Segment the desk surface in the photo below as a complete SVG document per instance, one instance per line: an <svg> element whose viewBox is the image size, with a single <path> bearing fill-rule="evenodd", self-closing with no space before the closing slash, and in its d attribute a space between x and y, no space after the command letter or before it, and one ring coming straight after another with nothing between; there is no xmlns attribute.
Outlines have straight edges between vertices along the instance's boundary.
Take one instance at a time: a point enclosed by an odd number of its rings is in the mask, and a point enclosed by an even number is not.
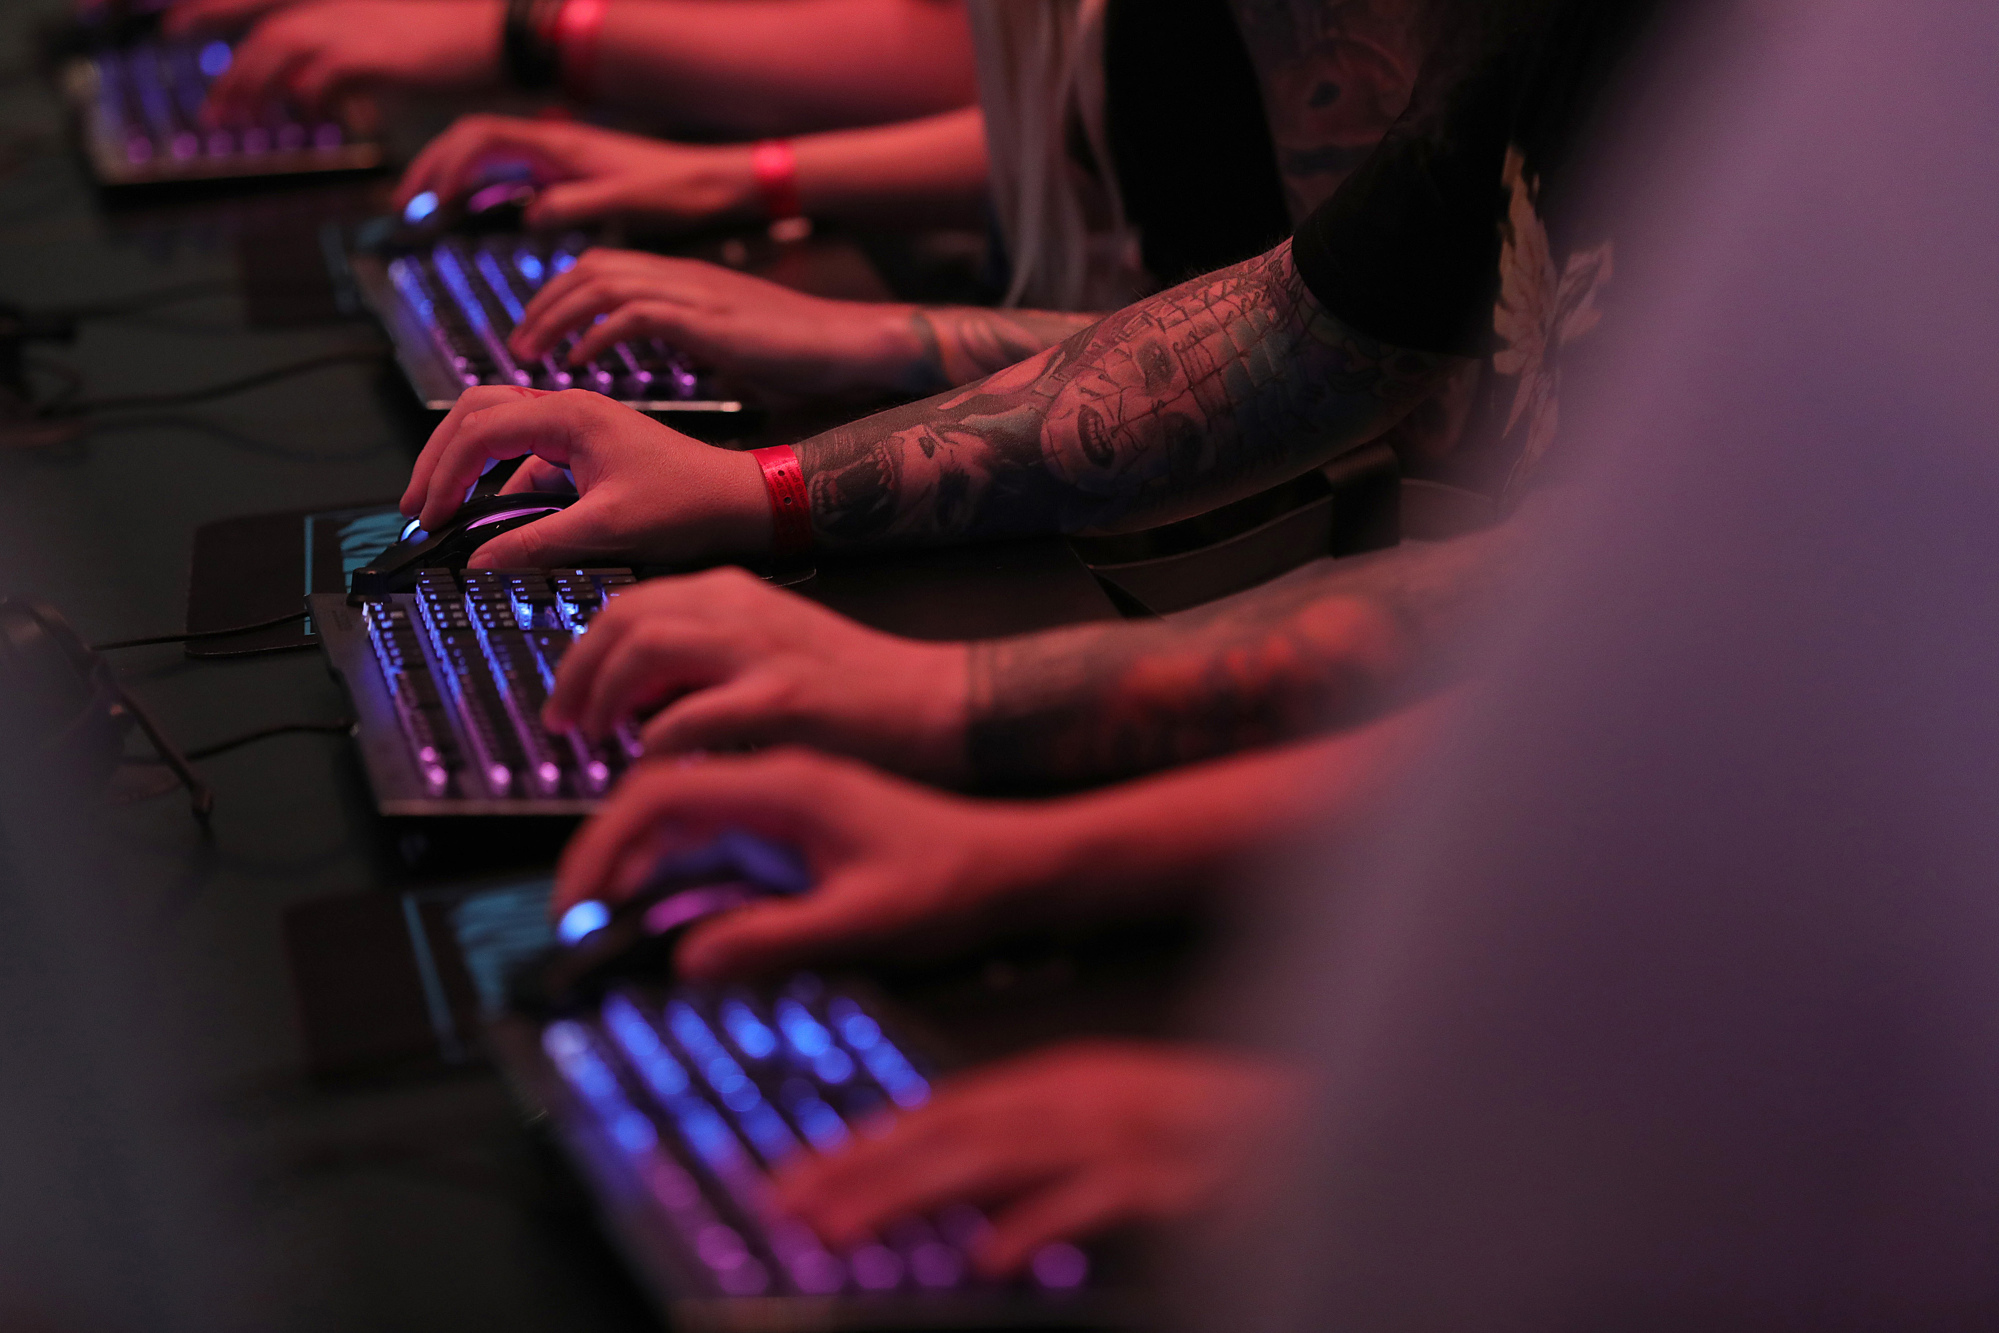
<svg viewBox="0 0 1999 1333"><path fill-rule="evenodd" d="M387 854L347 741L295 734L204 762L219 801L206 838L175 796L134 803L103 816L100 835L120 883L106 902L144 928L149 958L137 1002L174 1011L176 1029L200 1034L184 1063L197 1128L228 1147L243 1231L269 1252L244 1266L276 1275L256 1298L255 1328L597 1330L653 1327L651 1318L521 1132L495 1078L479 1073L329 1090L307 1080L280 927L287 906L330 895L394 891L423 881ZM185 411L126 415L56 449L0 449L0 590L46 597L92 639L171 631L181 624L191 533L215 518L398 492L426 425L390 372L344 365ZM212 382L372 338L364 325L247 326L237 250L323 210L357 207L352 184L110 212L83 178L49 87L18 75L1 83L0 298L34 308L113 300L188 282L215 282L219 293L124 319L89 321L75 346L46 354L81 371L90 394L144 392ZM123 678L187 747L268 724L341 717L346 701L316 652L201 663L164 647L119 655ZM948 1017L1003 1010L980 1044L995 1050L1073 1021L1071 963L992 963L933 983L935 1009ZM26 22L60 5L5 6L0 65L24 64ZM882 589L839 574L833 600L865 616ZM1097 1030L1143 1027L1149 1018L1105 999L1089 1022ZM1112 959L1109 973L1151 968Z"/></svg>

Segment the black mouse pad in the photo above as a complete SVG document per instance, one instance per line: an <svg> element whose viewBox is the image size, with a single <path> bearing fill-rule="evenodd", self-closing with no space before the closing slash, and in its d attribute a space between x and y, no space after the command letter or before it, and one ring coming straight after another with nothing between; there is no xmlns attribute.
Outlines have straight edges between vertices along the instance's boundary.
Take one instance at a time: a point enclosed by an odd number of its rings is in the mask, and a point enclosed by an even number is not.
<svg viewBox="0 0 1999 1333"><path fill-rule="evenodd" d="M345 592L350 574L395 541L404 522L391 500L327 508L321 507L224 519L203 526L195 532L187 605L187 630L199 633L259 623L302 609L306 594ZM223 657L309 646L317 641L307 620L258 631L189 643L186 653L194 657Z"/></svg>
<svg viewBox="0 0 1999 1333"><path fill-rule="evenodd" d="M438 889L397 894L364 893L309 900L284 911L284 937L310 1068L317 1077L335 1079L463 1065L480 1059L478 1035L483 1022L503 1009L508 974L554 940L546 913L552 882L539 878L480 890Z"/></svg>

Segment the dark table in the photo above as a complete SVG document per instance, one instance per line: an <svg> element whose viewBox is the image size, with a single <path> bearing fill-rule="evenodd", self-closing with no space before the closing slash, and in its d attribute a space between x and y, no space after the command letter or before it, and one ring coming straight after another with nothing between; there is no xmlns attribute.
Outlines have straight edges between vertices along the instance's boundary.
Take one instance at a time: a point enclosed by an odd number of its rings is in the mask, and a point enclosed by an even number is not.
<svg viewBox="0 0 1999 1333"><path fill-rule="evenodd" d="M99 1061L84 1036L51 1047L78 1087L78 1139L94 1162L130 1152L159 1197L109 1172L134 1198L67 1199L57 1165L48 1165L46 1208L76 1206L98 1219L77 1244L107 1244L105 1290L138 1281L147 1326L396 1330L645 1328L653 1320L516 1119L495 1077L480 1070L327 1085L309 1077L282 935L286 908L334 895L389 894L466 877L521 877L527 866L410 869L377 819L346 739L294 734L203 762L218 801L206 834L171 794L83 814L91 878L60 904L70 935L39 933L41 975L0 973L0 997L76 1021L123 1053ZM108 418L61 446L0 448L0 592L36 594L58 605L90 640L172 632L182 624L191 536L198 525L229 516L397 494L427 425L390 369L348 363L202 406ZM7 5L0 26L0 298L33 309L115 300L186 283L212 283L213 292L125 318L88 320L76 345L44 352L79 372L90 395L187 388L374 339L365 323L252 324L242 285L245 253L268 290L270 258L320 215L366 211L379 180L109 208L83 177L51 88L27 74L26 25L57 6ZM995 958L908 987L985 1053L1071 1026L1129 1031L1157 1020L1121 980L1157 977L1155 954L1105 952L1094 966L1110 983L1091 992L1067 953ZM120 654L123 678L186 747L264 725L341 717L346 700L315 651L236 661L189 661L172 647ZM854 249L830 248L823 269L836 287L877 281ZM182 1158L223 1163L188 1197L155 1177ZM894 595L881 584L847 582L844 597L863 616ZM0 1040L0 1073L16 1086L34 1071L3 1065L11 1046ZM116 1066L138 1082L88 1094ZM13 828L14 867L35 831ZM79 1198L104 1184L79 1167Z"/></svg>

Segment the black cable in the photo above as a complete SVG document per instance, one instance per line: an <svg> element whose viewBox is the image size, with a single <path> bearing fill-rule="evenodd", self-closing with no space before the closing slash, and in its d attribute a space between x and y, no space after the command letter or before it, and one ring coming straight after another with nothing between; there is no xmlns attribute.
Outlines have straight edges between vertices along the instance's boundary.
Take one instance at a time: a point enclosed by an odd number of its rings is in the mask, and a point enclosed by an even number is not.
<svg viewBox="0 0 1999 1333"><path fill-rule="evenodd" d="M352 719L337 719L332 721L287 723L262 728L185 752L187 759L198 761L268 738L294 733L347 734L355 724Z"/></svg>
<svg viewBox="0 0 1999 1333"><path fill-rule="evenodd" d="M189 390L161 393L127 395L52 403L37 410L36 415L42 418L66 418L104 412L180 406L228 396L332 365L362 362L378 363L386 357L386 349L350 349L322 354L258 372L233 380Z"/></svg>
<svg viewBox="0 0 1999 1333"><path fill-rule="evenodd" d="M307 609L302 609L264 621L219 629L137 638L89 645L91 650L99 653L112 650L228 637L275 628L307 617L311 612Z"/></svg>
<svg viewBox="0 0 1999 1333"><path fill-rule="evenodd" d="M182 752L182 757L188 761L199 761L263 740L287 734L347 734L355 724L352 719L336 719L331 721L299 722L273 725ZM167 761L156 756L125 756L121 762L129 764L159 764Z"/></svg>

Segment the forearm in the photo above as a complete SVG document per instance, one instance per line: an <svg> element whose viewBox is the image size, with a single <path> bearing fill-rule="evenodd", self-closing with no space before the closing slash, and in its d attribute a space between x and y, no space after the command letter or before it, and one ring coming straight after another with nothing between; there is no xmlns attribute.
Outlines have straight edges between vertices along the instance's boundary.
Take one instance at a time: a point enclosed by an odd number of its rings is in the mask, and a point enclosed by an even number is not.
<svg viewBox="0 0 1999 1333"><path fill-rule="evenodd" d="M674 129L725 138L750 138L901 121L970 105L977 95L967 24L958 0L617 0L606 11L592 82L603 99L664 117Z"/></svg>
<svg viewBox="0 0 1999 1333"><path fill-rule="evenodd" d="M1403 703L1453 675L1455 638L1473 610L1506 574L1515 537L1512 528L1335 563L1229 600L1219 607L1170 620L1085 626L967 646L965 774L975 786L1003 789L1035 784L1101 782L1297 738L1358 721Z"/></svg>
<svg viewBox="0 0 1999 1333"><path fill-rule="evenodd" d="M800 204L810 217L857 224L902 227L977 227L983 224L987 178L987 151L981 111L973 106L896 124L814 134L793 140Z"/></svg>
<svg viewBox="0 0 1999 1333"><path fill-rule="evenodd" d="M975 381L1053 347L1105 317L1099 313L1018 310L977 307L927 307L910 305L889 308L883 312L894 322L896 355L894 378L882 387L912 394L930 394Z"/></svg>
<svg viewBox="0 0 1999 1333"><path fill-rule="evenodd" d="M1389 347L1350 330L1323 310L1297 277L1287 244L1259 258L1171 290L1105 318L1039 355L964 387L827 432L799 444L818 540L829 545L934 543L1050 532L1111 531L1149 526L1206 510L1261 490L1372 438L1398 419L1434 382L1444 359Z"/></svg>
<svg viewBox="0 0 1999 1333"><path fill-rule="evenodd" d="M1096 792L1030 806L1027 814L1034 878L1022 906L1033 919L1071 925L1183 910L1215 892L1247 860L1308 832L1321 836L1363 824L1431 733L1450 700L1442 696L1329 738L1189 766Z"/></svg>

